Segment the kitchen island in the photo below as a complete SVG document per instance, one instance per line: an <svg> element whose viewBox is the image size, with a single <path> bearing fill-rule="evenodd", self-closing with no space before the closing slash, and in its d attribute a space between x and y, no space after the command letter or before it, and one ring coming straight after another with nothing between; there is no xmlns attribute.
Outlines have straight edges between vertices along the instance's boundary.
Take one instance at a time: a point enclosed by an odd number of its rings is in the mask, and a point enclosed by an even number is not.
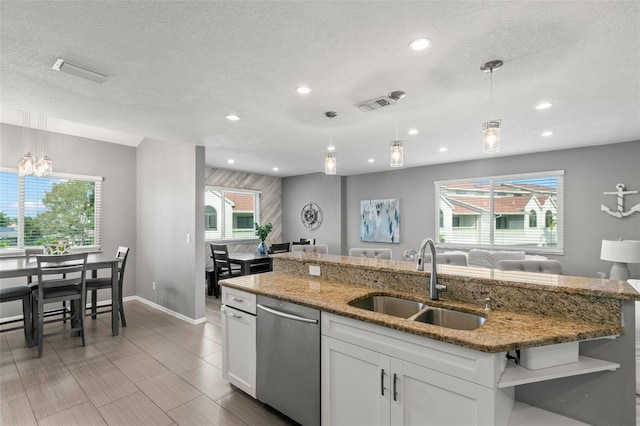
<svg viewBox="0 0 640 426"><path fill-rule="evenodd" d="M491 355L496 369L494 381L482 385L494 388L502 407L497 409L494 421L504 421L505 397L505 390L515 392L515 399L594 424L635 424L633 341L633 321L623 321L634 314L634 300L640 300L640 295L626 282L442 265L438 266L438 282L448 287L438 302L428 299L428 272L416 271L412 263L373 259L290 253L274 256L274 272L222 281L223 286L278 299L317 309L323 312L323 328L325 318L356 320L353 324L381 327L378 331L395 330L411 340L418 338L425 342L439 342L477 352L476 359ZM487 319L483 326L474 330L457 330L409 320L354 307L348 303L373 294L381 294L422 301L432 306L485 315ZM535 347L545 347L579 341L580 361L571 366L545 370L530 370L506 364L506 352ZM491 298L492 310L484 313L482 302L487 297ZM564 392L558 396L559 408L554 402L556 392Z"/></svg>

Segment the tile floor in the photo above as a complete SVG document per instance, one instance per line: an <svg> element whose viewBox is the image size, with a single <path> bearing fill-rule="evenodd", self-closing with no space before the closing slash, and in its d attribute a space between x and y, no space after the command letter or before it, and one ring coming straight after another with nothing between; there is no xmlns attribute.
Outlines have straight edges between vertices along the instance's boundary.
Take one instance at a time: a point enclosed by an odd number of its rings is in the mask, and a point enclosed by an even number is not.
<svg viewBox="0 0 640 426"><path fill-rule="evenodd" d="M220 299L206 297L206 323L194 326L136 301L124 302L128 326L121 329L120 336L114 337L110 334L110 315L102 315L96 320L87 319L87 347L81 347L78 337L57 336L47 339L42 359L36 358L38 349L26 347L21 330L0 334L0 426L19 425L82 425L227 425L231 426L296 425L292 421L236 389L221 377L221 361ZM640 420L640 398L637 398L636 413ZM527 424L537 424L529 419Z"/></svg>
<svg viewBox="0 0 640 426"><path fill-rule="evenodd" d="M125 302L127 325L116 338L110 335L110 315L99 316L97 320L87 319L87 346L82 348L79 338L63 335L46 339L43 357L38 360L36 348L27 348L21 331L13 331L0 334L0 425L205 425L290 425L294 422L237 390L222 378L221 361L220 299L207 297L206 310L208 322L194 326L163 313L137 301Z"/></svg>

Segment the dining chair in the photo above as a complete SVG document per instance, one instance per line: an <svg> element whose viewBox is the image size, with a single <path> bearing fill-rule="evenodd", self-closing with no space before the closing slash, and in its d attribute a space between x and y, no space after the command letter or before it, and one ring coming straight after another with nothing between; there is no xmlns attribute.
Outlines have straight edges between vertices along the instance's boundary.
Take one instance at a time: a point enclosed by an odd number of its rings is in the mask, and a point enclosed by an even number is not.
<svg viewBox="0 0 640 426"><path fill-rule="evenodd" d="M349 256L362 257L376 258L385 259L392 259L392 249L388 248L349 248Z"/></svg>
<svg viewBox="0 0 640 426"><path fill-rule="evenodd" d="M91 291L91 306L85 309L89 312L86 316L90 315L92 319L96 319L96 315L112 312L113 306L113 302L107 305L97 306L97 292L101 289L112 289L112 277L97 277L97 271L93 270L91 278L86 279L86 290L87 294ZM129 248L120 246L117 250L116 257L119 261L117 283L119 291L119 305L118 309L122 326L126 328L126 322L123 305L123 283L127 258L129 253ZM103 308L111 308L109 309L101 309Z"/></svg>
<svg viewBox="0 0 640 426"><path fill-rule="evenodd" d="M219 297L219 289L218 280L223 279L230 278L242 275L240 265L234 265L229 262L228 248L227 245L222 245L210 244L211 248L213 263L214 267L209 281L212 288L212 292L215 297Z"/></svg>
<svg viewBox="0 0 640 426"><path fill-rule="evenodd" d="M44 338L65 333L71 333L80 332L82 343L85 347L86 339L84 321L84 309L86 305L86 277L87 253L78 253L76 254L54 255L45 255L37 256L37 263L38 285L37 291L32 291L32 300L34 301L33 320L35 339L38 346L38 358L42 357ZM44 305L54 303L58 303L64 301L70 301L71 310L70 327L46 334L44 332Z"/></svg>
<svg viewBox="0 0 640 426"><path fill-rule="evenodd" d="M288 242L284 243L276 243L272 244L269 250L269 254L285 253L290 251L290 244L291 243Z"/></svg>
<svg viewBox="0 0 640 426"><path fill-rule="evenodd" d="M45 250L44 247L32 247L30 248L25 248L25 255L27 263L34 262L36 261L36 257L39 255L45 254ZM49 310L50 311L45 312L45 317L55 315L62 313L63 317L63 322L67 323L66 321L69 311L65 301L62 302L62 307ZM37 290L38 286L38 282L33 282L33 276L29 275L27 278L27 283L30 288L30 293ZM33 306L30 306L31 310L33 310Z"/></svg>
<svg viewBox="0 0 640 426"><path fill-rule="evenodd" d="M292 252L314 253L317 254L328 254L328 245L324 244L319 244L317 245L294 245L292 248Z"/></svg>
<svg viewBox="0 0 640 426"><path fill-rule="evenodd" d="M311 240L304 238L300 238L299 241L296 241L292 242L292 245L315 245L316 240L315 239Z"/></svg>
<svg viewBox="0 0 640 426"><path fill-rule="evenodd" d="M28 346L32 346L32 331L31 296L31 289L27 284L0 289L0 303L22 300L23 319L22 317L23 326L22 327L2 328L1 332L16 330L23 327L26 342L27 342ZM19 320L4 321L0 325L4 325L14 322L21 321Z"/></svg>

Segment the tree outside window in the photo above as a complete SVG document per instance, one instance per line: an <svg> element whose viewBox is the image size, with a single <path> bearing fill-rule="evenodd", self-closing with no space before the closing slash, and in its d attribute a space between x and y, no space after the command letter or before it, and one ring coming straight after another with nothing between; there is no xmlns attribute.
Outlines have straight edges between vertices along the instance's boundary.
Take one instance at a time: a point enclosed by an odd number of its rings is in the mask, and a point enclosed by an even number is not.
<svg viewBox="0 0 640 426"><path fill-rule="evenodd" d="M30 246L37 246L57 241L64 241L76 246L91 246L100 244L100 210L101 178L86 177L76 178L69 175L56 175L40 178L32 176L20 176L14 171L0 171L0 178L0 241L0 250L20 249Z"/></svg>

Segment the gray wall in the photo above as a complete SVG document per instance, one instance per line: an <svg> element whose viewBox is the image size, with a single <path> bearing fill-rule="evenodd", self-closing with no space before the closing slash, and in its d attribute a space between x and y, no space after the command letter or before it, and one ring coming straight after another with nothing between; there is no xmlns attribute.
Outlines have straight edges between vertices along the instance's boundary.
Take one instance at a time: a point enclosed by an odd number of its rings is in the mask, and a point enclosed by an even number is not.
<svg viewBox="0 0 640 426"><path fill-rule="evenodd" d="M138 193L137 206L138 216L137 227L138 265L136 277L137 294L141 297L192 319L204 318L205 272L204 237L203 233L204 213L204 148L146 139L138 146L137 169L137 183ZM151 288L154 281L157 289Z"/></svg>
<svg viewBox="0 0 640 426"><path fill-rule="evenodd" d="M377 173L344 177L344 186L327 184L333 177L318 174L283 179L283 217L286 238L291 239L304 236L298 220L299 209L304 202L313 201L319 203L325 213L325 219L336 220L331 227L323 225L312 235L320 242L331 240L330 252L347 254L349 247L385 246L393 249L393 259L401 259L402 252L409 248L417 249L424 237L434 237L434 181L453 179L557 170L565 170L565 255L548 257L560 260L566 274L594 277L598 271L609 271L611 263L599 260L601 240L620 238L640 240L640 214L621 220L600 212L600 204L606 204L615 208L615 197L604 196L602 192L615 191L616 183L623 183L631 190L640 190L640 141L625 143L498 158L428 166ZM364 243L359 240L360 200L399 198L401 207L401 244ZM334 204L343 206L345 218L341 221L336 217L341 213L333 209ZM640 195L627 197L627 207L640 201ZM640 277L640 265L630 265L632 276ZM336 228L341 222L343 230ZM346 237L340 237L342 231L346 233Z"/></svg>
<svg viewBox="0 0 640 426"><path fill-rule="evenodd" d="M328 244L329 254L339 254L343 252L344 236L343 210L342 197L344 177L336 176L330 176L318 173L290 178L283 178L282 183L282 207L283 241L297 241L301 238L316 239L316 244ZM300 212L303 206L311 201L318 204L322 211L323 219L321 226L314 230L308 230L301 225L300 218Z"/></svg>
<svg viewBox="0 0 640 426"><path fill-rule="evenodd" d="M103 188L103 221L102 252L115 254L118 246L126 246L130 248L125 275L123 294L127 296L136 294L136 278L135 273L137 262L136 229L136 187L132 184L136 178L136 148L132 147L50 132L48 136L48 154L52 157L54 172L104 177ZM15 169L19 158L25 153L22 143L22 127L4 124L0 124L0 166ZM15 305L2 304L2 317L21 315L21 307L17 301ZM3 280L2 287L24 283L25 279ZM102 291L99 295L100 300L110 298L110 292Z"/></svg>

